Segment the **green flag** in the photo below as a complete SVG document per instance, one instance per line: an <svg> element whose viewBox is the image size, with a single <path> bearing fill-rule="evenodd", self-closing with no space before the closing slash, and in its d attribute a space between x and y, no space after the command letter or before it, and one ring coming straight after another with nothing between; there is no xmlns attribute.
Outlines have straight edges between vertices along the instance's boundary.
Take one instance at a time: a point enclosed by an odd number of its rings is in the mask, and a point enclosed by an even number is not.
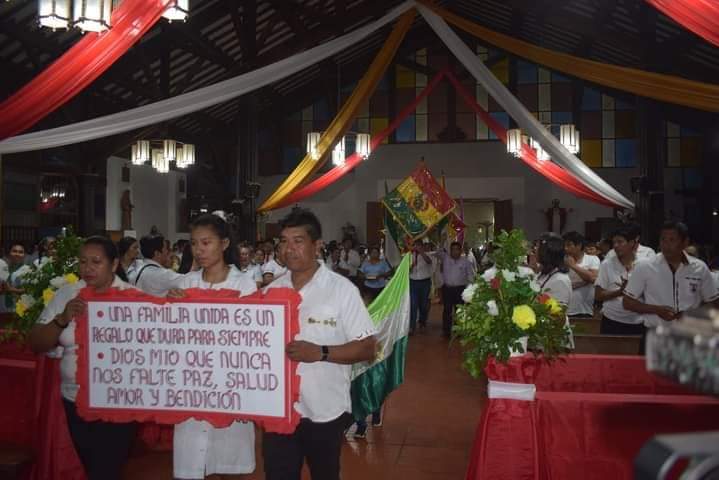
<svg viewBox="0 0 719 480"><path fill-rule="evenodd" d="M374 362L366 362L353 365L351 394L353 415L357 419L361 419L380 408L386 397L403 382L405 361L409 327L410 296L409 288L410 255L406 254L402 260L394 275L377 298L369 305L368 310L377 330L376 336L378 352Z"/></svg>

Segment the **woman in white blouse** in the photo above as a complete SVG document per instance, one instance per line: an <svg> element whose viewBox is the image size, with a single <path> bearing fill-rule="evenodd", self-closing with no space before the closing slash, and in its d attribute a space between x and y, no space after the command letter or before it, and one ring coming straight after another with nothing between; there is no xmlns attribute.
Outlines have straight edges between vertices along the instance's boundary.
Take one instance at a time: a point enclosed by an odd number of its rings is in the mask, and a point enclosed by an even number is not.
<svg viewBox="0 0 719 480"><path fill-rule="evenodd" d="M102 237L91 237L85 240L79 254L79 271L81 280L61 287L45 308L30 334L29 343L33 351L40 353L48 352L59 345L63 347L60 365L61 379L61 391L69 429L74 446L83 465L89 480L110 479L119 479L123 465L126 461L135 431L135 423L87 422L78 416L75 404L78 388L76 381L77 359L77 346L75 342L75 319L85 311L87 305L83 300L76 298L81 289L87 286L98 292L104 292L111 288L127 289L132 287L115 275L119 262L117 249L109 239Z"/></svg>
<svg viewBox="0 0 719 480"><path fill-rule="evenodd" d="M190 419L175 425L173 457L175 479L203 479L205 475L220 474L238 474L251 473L255 468L254 444L255 440L254 426L252 422L237 421L225 428L215 428L209 422ZM240 297L257 291L256 283L249 277L244 275L233 265L230 229L224 219L214 214L208 214L198 217L191 225L191 241L193 258L202 269L186 274L180 281L180 289L169 290L168 297L179 298L184 296L183 290L191 288L208 289L226 289L237 290Z"/></svg>
<svg viewBox="0 0 719 480"><path fill-rule="evenodd" d="M566 309L570 303L572 294L572 283L567 271L564 258L565 254L564 240L560 236L550 233L546 233L540 238L538 252L538 260L540 269L537 281L542 292L551 296ZM570 334L568 348L574 348L574 341L570 325L565 315L565 325L570 328Z"/></svg>

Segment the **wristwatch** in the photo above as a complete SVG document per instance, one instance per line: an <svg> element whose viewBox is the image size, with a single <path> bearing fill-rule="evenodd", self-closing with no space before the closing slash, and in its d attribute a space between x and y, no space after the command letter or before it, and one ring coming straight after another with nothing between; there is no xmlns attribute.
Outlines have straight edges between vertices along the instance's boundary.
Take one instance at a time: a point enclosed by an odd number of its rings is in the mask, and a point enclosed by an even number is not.
<svg viewBox="0 0 719 480"><path fill-rule="evenodd" d="M321 346L321 357L320 361L327 361L329 356L329 347L325 345Z"/></svg>

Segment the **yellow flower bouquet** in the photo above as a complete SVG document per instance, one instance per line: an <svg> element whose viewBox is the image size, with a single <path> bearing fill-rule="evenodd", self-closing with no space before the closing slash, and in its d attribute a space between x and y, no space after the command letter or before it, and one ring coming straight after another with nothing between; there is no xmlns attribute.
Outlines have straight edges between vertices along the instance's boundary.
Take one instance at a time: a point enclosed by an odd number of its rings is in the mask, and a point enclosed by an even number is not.
<svg viewBox="0 0 719 480"><path fill-rule="evenodd" d="M526 353L527 345L534 346L535 356L539 351L545 357L550 359L565 352L570 332L564 325L564 309L555 299L541 292L533 271L521 264L526 255L525 238L520 230L515 229L510 232L503 231L495 240L493 259L496 265L479 276L465 290L462 296L465 304L457 307L456 322L453 329L453 335L464 348L464 367L475 377L480 376L488 360L492 357L501 362L506 362L511 355Z"/></svg>

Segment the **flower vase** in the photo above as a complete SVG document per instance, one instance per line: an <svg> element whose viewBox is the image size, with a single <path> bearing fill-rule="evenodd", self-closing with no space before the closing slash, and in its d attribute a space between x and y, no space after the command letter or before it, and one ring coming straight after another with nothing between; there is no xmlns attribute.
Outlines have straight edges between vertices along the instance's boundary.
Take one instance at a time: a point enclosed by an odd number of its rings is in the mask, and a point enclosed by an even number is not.
<svg viewBox="0 0 719 480"><path fill-rule="evenodd" d="M515 357L524 355L525 352L526 354L528 341L528 336L524 336L519 338L519 341L522 347L522 349L521 350L511 349L510 356L511 357Z"/></svg>

